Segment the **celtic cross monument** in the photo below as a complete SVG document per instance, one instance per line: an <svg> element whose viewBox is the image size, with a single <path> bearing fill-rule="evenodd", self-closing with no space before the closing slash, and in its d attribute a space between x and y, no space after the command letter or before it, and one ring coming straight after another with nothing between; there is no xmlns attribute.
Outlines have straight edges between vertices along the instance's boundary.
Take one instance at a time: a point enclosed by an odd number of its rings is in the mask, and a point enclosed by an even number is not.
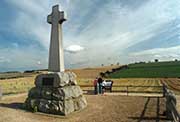
<svg viewBox="0 0 180 122"><path fill-rule="evenodd" d="M85 98L81 89L77 84L76 79L76 75L72 72L65 72L64 65L63 40L62 42L62 23L66 20L64 17L64 13L63 11L59 11L59 7L60 6L56 5L52 7L52 12L47 18L47 22L52 25L51 26L51 35L49 53L49 60L48 73L37 75L36 79L35 80L35 87L29 90L28 97L25 102L25 105L28 110L34 111L45 112L43 113L53 114L66 115L71 113L75 111L78 111L84 109L87 105L86 99Z"/></svg>
<svg viewBox="0 0 180 122"><path fill-rule="evenodd" d="M47 18L47 22L52 25L51 28L51 38L50 42L49 59L49 65L48 70L51 72L63 72L64 70L64 53L63 49L62 32L62 24L66 19L64 17L64 13L63 11L59 11L59 6L57 5L55 6L53 6L52 12Z"/></svg>

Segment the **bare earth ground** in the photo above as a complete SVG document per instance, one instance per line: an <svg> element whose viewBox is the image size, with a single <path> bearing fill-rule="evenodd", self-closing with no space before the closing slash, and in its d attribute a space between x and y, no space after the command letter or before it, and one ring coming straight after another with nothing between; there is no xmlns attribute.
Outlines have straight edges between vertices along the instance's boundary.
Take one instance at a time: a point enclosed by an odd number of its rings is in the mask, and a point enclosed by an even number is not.
<svg viewBox="0 0 180 122"><path fill-rule="evenodd" d="M166 121L168 120L164 120L165 116L162 116L164 109L164 102L163 98L158 98L136 97L120 96L114 95L116 96L108 95L84 95L87 99L88 103L88 107L82 111L74 113L66 117L60 116L52 116L41 114L28 112L23 109L23 103L27 95L23 94L21 95L17 95L9 97L7 97L0 101L0 122L50 122L48 121L55 122L145 122L161 122Z"/></svg>
<svg viewBox="0 0 180 122"><path fill-rule="evenodd" d="M164 98L153 98L133 96L121 96L113 94L107 94L106 96L86 95L88 103L88 107L83 111L74 113L66 117L60 116L50 116L46 114L33 113L23 110L23 104L25 100L26 96L25 94L18 94L16 93L22 93L27 92L30 88L34 86L34 79L37 74L30 77L25 77L21 78L0 80L0 85L4 93L8 94L15 93L17 95L6 97L2 100L0 100L0 122L50 122L48 121L55 122L164 122L168 122L163 118L165 118L162 114L165 108L164 103ZM178 79L129 79L114 79L114 84L127 85L148 85L152 86L161 85L159 84L161 80L167 83L170 89L178 91L175 93L179 93L179 86L180 83ZM85 84L92 84L92 80L100 73L98 72L103 72L111 69L115 67L116 66L112 67L87 68L81 69L73 69L72 71L78 75L78 82L80 85ZM138 88L137 90L144 90L144 88ZM180 104L176 106L180 109ZM136 90L135 87L131 90ZM148 89L152 90L152 88L145 88ZM177 100L180 101L180 96Z"/></svg>

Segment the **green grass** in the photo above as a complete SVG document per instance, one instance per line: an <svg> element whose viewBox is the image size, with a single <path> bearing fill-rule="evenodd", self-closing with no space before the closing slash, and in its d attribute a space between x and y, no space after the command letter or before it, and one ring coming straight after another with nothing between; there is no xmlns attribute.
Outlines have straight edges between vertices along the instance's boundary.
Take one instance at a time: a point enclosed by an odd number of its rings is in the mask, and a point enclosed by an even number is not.
<svg viewBox="0 0 180 122"><path fill-rule="evenodd" d="M0 80L7 79L20 78L26 77L30 77L35 74L37 73L25 73L17 72L15 73L0 73Z"/></svg>
<svg viewBox="0 0 180 122"><path fill-rule="evenodd" d="M173 78L176 77L180 77L180 61L171 61L167 62L162 62L150 63L134 64L129 64L128 67L130 68L126 69L123 69L115 72L109 75L110 78L164 78L169 77Z"/></svg>

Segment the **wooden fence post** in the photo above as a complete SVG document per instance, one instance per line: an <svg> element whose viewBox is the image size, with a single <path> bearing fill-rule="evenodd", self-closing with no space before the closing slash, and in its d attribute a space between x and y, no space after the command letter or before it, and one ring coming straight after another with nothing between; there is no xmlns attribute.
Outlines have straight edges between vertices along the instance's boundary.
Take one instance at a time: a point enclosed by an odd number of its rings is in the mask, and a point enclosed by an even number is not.
<svg viewBox="0 0 180 122"><path fill-rule="evenodd" d="M127 87L127 97L128 95L128 85Z"/></svg>

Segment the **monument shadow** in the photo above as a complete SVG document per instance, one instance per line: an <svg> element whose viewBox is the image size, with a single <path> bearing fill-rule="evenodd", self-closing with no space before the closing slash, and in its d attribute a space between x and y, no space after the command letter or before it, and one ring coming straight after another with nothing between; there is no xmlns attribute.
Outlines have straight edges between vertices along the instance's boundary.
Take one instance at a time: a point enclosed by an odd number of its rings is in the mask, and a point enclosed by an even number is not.
<svg viewBox="0 0 180 122"><path fill-rule="evenodd" d="M134 117L127 117L134 120L137 120L137 122L142 122L147 120L148 121L152 120L151 121L159 122L165 120L163 121L167 121L167 118L162 114L160 114L160 99L162 99L158 97L156 98L152 98L148 97L144 105L143 111L142 111L140 116ZM147 111L148 105L151 99L157 99L156 108L156 116L151 117L145 116L145 114Z"/></svg>

